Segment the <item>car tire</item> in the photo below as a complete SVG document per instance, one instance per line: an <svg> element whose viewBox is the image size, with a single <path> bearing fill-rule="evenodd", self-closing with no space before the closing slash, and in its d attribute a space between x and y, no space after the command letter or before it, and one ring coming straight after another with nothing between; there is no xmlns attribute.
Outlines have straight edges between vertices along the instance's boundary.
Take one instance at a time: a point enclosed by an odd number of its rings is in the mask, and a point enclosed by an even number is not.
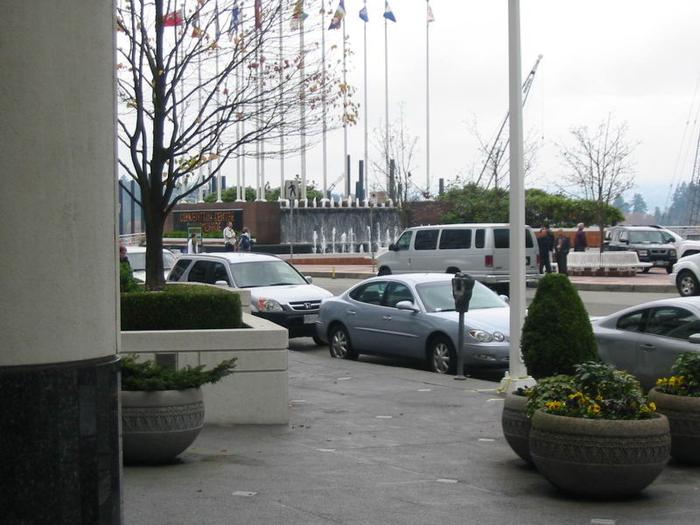
<svg viewBox="0 0 700 525"><path fill-rule="evenodd" d="M642 273L648 273L650 271L651 267L645 267L642 269Z"/></svg>
<svg viewBox="0 0 700 525"><path fill-rule="evenodd" d="M447 274L456 274L460 272L459 268L453 267L449 267L446 271Z"/></svg>
<svg viewBox="0 0 700 525"><path fill-rule="evenodd" d="M666 268L666 272L667 274L671 274L673 271L673 266L667 266Z"/></svg>
<svg viewBox="0 0 700 525"><path fill-rule="evenodd" d="M430 342L428 349L428 368L435 373L444 374L454 374L456 369L456 354L454 346L451 340L443 335L434 337Z"/></svg>
<svg viewBox="0 0 700 525"><path fill-rule="evenodd" d="M326 343L317 336L312 336L314 343L318 346L325 346Z"/></svg>
<svg viewBox="0 0 700 525"><path fill-rule="evenodd" d="M353 349L348 331L343 325L337 324L331 328L329 335L329 349L331 357L350 360L356 360L358 356L357 352Z"/></svg>
<svg viewBox="0 0 700 525"><path fill-rule="evenodd" d="M390 268L385 266L383 266L379 268L377 276L391 275L392 273Z"/></svg>
<svg viewBox="0 0 700 525"><path fill-rule="evenodd" d="M676 281L676 285L679 293L682 297L686 297L698 295L699 289L698 280L692 272L687 270L683 270L678 274Z"/></svg>

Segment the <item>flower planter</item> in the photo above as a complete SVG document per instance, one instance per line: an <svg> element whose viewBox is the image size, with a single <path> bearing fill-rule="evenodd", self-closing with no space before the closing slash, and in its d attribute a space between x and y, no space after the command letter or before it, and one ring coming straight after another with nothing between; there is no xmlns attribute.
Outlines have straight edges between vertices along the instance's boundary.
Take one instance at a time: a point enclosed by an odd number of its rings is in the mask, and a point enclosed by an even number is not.
<svg viewBox="0 0 700 525"><path fill-rule="evenodd" d="M533 416L530 437L530 451L533 462L546 479L561 490L570 494L598 498L611 498L629 496L642 491L662 472L669 458L671 443L668 419L660 414L650 419L640 420L611 420L589 419L552 415L538 410Z"/></svg>
<svg viewBox="0 0 700 525"><path fill-rule="evenodd" d="M506 397L504 404L502 415L502 429L506 440L516 454L528 463L532 464L532 459L530 455L529 435L530 435L531 422L527 415L527 405L528 397L509 393Z"/></svg>
<svg viewBox="0 0 700 525"><path fill-rule="evenodd" d="M671 456L679 462L690 464L700 464L700 398L662 393L655 388L649 392L649 401L653 401L656 405L658 412L664 414L669 420L672 441Z"/></svg>
<svg viewBox="0 0 700 525"><path fill-rule="evenodd" d="M123 460L127 464L154 464L171 462L194 441L204 424L204 407L201 389L193 388L184 390L144 391L121 391Z"/></svg>

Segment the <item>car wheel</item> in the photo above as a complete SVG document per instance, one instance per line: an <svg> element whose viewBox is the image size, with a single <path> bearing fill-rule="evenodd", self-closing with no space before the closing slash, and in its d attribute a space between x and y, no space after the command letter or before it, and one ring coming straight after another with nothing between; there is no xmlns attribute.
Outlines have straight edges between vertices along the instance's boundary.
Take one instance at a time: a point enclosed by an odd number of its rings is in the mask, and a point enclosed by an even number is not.
<svg viewBox="0 0 700 525"><path fill-rule="evenodd" d="M336 325L331 329L329 337L329 347L330 355L335 358L354 360L357 360L358 354L353 350L349 335L346 328L341 325Z"/></svg>
<svg viewBox="0 0 700 525"><path fill-rule="evenodd" d="M671 274L673 271L673 267L671 266L667 266L666 269L667 274Z"/></svg>
<svg viewBox="0 0 700 525"><path fill-rule="evenodd" d="M642 269L642 273L648 273L650 271L651 267L645 267Z"/></svg>
<svg viewBox="0 0 700 525"><path fill-rule="evenodd" d="M460 271L458 268L454 267L449 267L448 269L447 267L446 273L451 274L456 274L460 272Z"/></svg>
<svg viewBox="0 0 700 525"><path fill-rule="evenodd" d="M456 367L456 353L452 341L445 336L437 336L431 340L429 347L428 358L429 367L431 371L442 374L454 374Z"/></svg>
<svg viewBox="0 0 700 525"><path fill-rule="evenodd" d="M379 268L378 272L378 276L389 275L392 273L390 268L385 266L383 266Z"/></svg>
<svg viewBox="0 0 700 525"><path fill-rule="evenodd" d="M317 336L312 336L314 343L318 346L324 346L326 343Z"/></svg>
<svg viewBox="0 0 700 525"><path fill-rule="evenodd" d="M693 296L698 294L698 281L692 272L685 270L678 275L676 282L677 288L680 295L684 297Z"/></svg>

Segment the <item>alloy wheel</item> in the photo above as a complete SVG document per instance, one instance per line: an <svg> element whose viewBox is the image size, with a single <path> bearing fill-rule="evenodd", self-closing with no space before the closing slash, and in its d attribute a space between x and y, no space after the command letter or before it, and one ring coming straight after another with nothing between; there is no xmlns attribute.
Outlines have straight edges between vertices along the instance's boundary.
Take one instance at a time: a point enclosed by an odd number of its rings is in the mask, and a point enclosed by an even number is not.
<svg viewBox="0 0 700 525"><path fill-rule="evenodd" d="M338 358L345 358L348 354L349 347L349 343L347 335L342 329L334 331L332 338L330 348L332 356Z"/></svg>
<svg viewBox="0 0 700 525"><path fill-rule="evenodd" d="M450 365L450 348L445 342L439 341L434 345L432 354L433 370L438 373L445 374L449 371Z"/></svg>

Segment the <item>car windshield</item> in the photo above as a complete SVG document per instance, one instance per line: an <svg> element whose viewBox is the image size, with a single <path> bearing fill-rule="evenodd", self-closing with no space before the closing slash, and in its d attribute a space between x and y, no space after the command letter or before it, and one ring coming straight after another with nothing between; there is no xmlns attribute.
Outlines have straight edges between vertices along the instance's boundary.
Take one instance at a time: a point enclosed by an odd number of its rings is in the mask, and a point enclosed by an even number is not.
<svg viewBox="0 0 700 525"><path fill-rule="evenodd" d="M661 231L630 231L629 236L630 243L635 244L665 244L666 242L665 237Z"/></svg>
<svg viewBox="0 0 700 525"><path fill-rule="evenodd" d="M145 271L146 263L146 252L140 252L136 253L132 252L127 254L132 270L137 271ZM163 263L164 271L169 271L174 266L175 258L171 252L164 250L163 253Z"/></svg>
<svg viewBox="0 0 700 525"><path fill-rule="evenodd" d="M230 267L233 278L237 286L241 288L307 284L304 278L291 266L287 262L281 261L262 261L239 263L231 263Z"/></svg>
<svg viewBox="0 0 700 525"><path fill-rule="evenodd" d="M419 295L425 307L428 312L434 312L455 311L455 304L452 292L452 285L451 281L440 281L438 282L424 283L416 286ZM500 308L508 305L490 289L478 282L475 283L469 306L469 310L479 309Z"/></svg>

